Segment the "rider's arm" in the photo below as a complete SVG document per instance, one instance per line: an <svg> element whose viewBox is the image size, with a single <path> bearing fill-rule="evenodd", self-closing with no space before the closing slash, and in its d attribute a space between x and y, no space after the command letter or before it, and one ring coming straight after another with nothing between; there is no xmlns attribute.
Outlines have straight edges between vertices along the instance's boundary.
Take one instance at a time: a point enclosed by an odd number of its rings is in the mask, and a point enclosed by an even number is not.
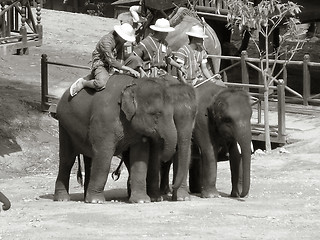
<svg viewBox="0 0 320 240"><path fill-rule="evenodd" d="M142 7L138 5L134 5L130 7L129 10L135 22L139 22L140 20L141 8Z"/></svg>

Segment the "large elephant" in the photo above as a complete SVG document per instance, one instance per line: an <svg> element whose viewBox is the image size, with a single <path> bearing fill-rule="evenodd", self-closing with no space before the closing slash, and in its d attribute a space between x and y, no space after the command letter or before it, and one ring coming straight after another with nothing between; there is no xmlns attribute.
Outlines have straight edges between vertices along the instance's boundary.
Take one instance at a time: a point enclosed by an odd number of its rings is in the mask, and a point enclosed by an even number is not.
<svg viewBox="0 0 320 240"><path fill-rule="evenodd" d="M219 86L211 82L207 82L196 88L198 110L193 131L193 154L192 162L190 166L189 183L190 191L194 193L201 192L201 196L205 198L217 197L219 194L216 188L217 168L218 155L221 150L229 152L232 186L231 197L244 197L248 194L250 186L251 148L251 123L250 123L252 112L248 94L241 90L236 90ZM168 191L168 174L169 162L163 166L163 171L161 181L161 189L164 193ZM187 185L185 180L181 187L186 189ZM194 157L196 153L200 153L200 158ZM239 185L243 186L240 194ZM241 150L239 153L238 144Z"/></svg>
<svg viewBox="0 0 320 240"><path fill-rule="evenodd" d="M112 156L117 155L130 148L130 163L131 189L130 202L149 202L152 198L157 200L158 196L148 196L146 192L146 182L149 153L149 140L153 143L152 156L149 165L154 166L159 166L160 159L164 161L169 160L176 150L177 140L177 129L175 125L173 116L174 112L173 100L166 84L158 79L137 79L127 75L114 75L109 80L105 90L98 92L89 89L85 89L72 99L66 90L57 107L57 117L59 124L60 159L58 176L56 182L54 200L59 201L69 200L69 184L70 172L75 160L76 155L81 154L85 155L85 168L86 173L85 184L85 201L91 203L100 203L104 202L103 190L107 180ZM194 90L188 86L182 87L180 85L175 87L177 96L186 94L191 97L191 102L195 100ZM180 160L178 169L187 169L186 162ZM196 109L188 109L190 113ZM186 174L181 174L182 178Z"/></svg>
<svg viewBox="0 0 320 240"><path fill-rule="evenodd" d="M0 193L0 202L4 203L3 204L2 209L4 210L8 210L11 206L11 204L8 198L1 192Z"/></svg>

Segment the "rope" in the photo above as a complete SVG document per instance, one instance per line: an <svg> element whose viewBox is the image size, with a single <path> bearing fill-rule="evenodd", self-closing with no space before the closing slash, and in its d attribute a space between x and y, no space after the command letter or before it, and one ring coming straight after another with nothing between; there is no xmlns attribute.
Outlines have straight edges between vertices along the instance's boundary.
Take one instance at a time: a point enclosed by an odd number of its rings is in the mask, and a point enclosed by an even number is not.
<svg viewBox="0 0 320 240"><path fill-rule="evenodd" d="M218 73L214 75L209 78L208 78L205 80L195 85L194 84L194 88L196 88L209 81L210 81L217 76L220 76L220 74Z"/></svg>

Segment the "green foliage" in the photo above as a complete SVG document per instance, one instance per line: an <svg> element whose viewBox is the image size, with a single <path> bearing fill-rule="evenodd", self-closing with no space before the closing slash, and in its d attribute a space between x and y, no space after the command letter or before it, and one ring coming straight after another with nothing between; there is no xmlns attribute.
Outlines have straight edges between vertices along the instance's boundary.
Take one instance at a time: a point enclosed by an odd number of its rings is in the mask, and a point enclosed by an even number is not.
<svg viewBox="0 0 320 240"><path fill-rule="evenodd" d="M275 28L279 27L280 25L286 27L279 40L281 40L280 45L287 40L300 40L305 31L302 31L299 27L300 22L296 15L301 12L300 6L290 1L283 3L278 0L263 0L255 6L252 1L244 0L227 0L228 10L227 18L228 22L227 26L231 29L237 28L241 31L246 30L252 34L256 31L266 38L271 35Z"/></svg>

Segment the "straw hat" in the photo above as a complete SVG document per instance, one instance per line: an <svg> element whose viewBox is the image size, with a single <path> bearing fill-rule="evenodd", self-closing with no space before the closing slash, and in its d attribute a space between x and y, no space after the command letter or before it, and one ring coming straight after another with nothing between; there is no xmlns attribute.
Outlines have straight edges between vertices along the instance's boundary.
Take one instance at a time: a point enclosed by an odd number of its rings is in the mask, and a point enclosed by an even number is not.
<svg viewBox="0 0 320 240"><path fill-rule="evenodd" d="M200 26L198 25L194 25L196 26L193 26L189 32L186 32L187 35L190 36L198 38L202 38L203 39L209 37L204 33L204 29Z"/></svg>
<svg viewBox="0 0 320 240"><path fill-rule="evenodd" d="M175 30L173 27L170 27L170 24L168 20L163 18L161 18L157 20L154 25L151 25L150 28L155 31L162 32L171 32Z"/></svg>
<svg viewBox="0 0 320 240"><path fill-rule="evenodd" d="M135 32L132 26L128 23L123 23L122 25L118 25L114 26L114 29L119 36L125 40L129 42L134 42L136 40L135 36Z"/></svg>

